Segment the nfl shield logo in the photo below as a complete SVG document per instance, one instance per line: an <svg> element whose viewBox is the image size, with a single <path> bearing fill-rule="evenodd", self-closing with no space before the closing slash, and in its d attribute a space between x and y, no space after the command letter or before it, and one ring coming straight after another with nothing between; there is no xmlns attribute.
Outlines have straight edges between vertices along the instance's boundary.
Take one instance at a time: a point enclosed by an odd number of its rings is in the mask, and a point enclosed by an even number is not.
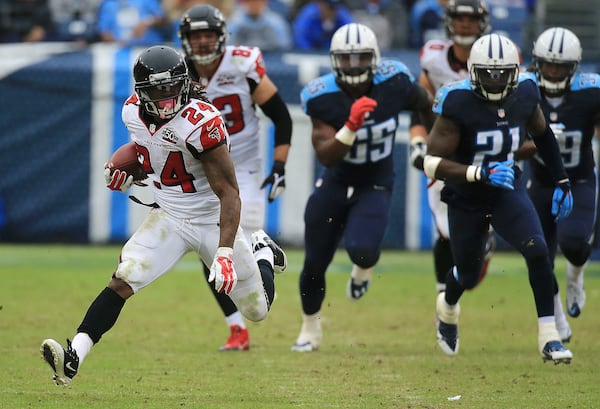
<svg viewBox="0 0 600 409"><path fill-rule="evenodd" d="M552 112L549 114L549 118L552 122L556 122L558 118L558 116L556 112Z"/></svg>
<svg viewBox="0 0 600 409"><path fill-rule="evenodd" d="M505 117L505 113L504 109L500 108L499 110L498 108L498 116L499 118L503 118Z"/></svg>

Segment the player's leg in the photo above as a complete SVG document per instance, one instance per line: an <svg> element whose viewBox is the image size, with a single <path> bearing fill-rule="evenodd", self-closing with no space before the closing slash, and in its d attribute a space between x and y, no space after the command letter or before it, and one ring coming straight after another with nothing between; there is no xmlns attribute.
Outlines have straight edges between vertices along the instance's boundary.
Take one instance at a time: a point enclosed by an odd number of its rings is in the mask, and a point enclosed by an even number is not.
<svg viewBox="0 0 600 409"><path fill-rule="evenodd" d="M578 181L572 188L574 203L573 211L568 218L561 220L557 223L558 237L558 242L564 256L567 260L566 279L567 286L566 290L567 310L570 316L575 317L579 316L585 304L586 298L584 286L584 268L591 254L596 212L596 183L595 179L584 181Z"/></svg>
<svg viewBox="0 0 600 409"><path fill-rule="evenodd" d="M76 374L93 345L99 342L102 336L114 326L122 308L129 297L152 282L172 268L175 264L189 249L177 232L177 223L162 210L153 209L139 228L123 247L118 266L108 286L102 290L89 307L72 342L67 339L67 347L63 348L58 342L52 339L44 340L41 347L41 355L54 371L53 381L58 385L68 385Z"/></svg>
<svg viewBox="0 0 600 409"><path fill-rule="evenodd" d="M439 292L444 290L447 273L454 264L451 250L449 237L448 214L447 204L441 201L441 191L444 186L443 181L433 180L429 182L427 193L429 206L435 223L437 233L437 237L433 247L433 255L436 280L436 290Z"/></svg>
<svg viewBox="0 0 600 409"><path fill-rule="evenodd" d="M236 175L240 192L241 204L240 224L246 237L247 242L251 244L251 233L260 229L264 224L265 202L265 193L260 188L262 174L261 159L236 163ZM230 333L226 341L218 350L225 351L233 351L248 350L250 346L249 337L249 331L242 315L228 295L222 293L218 293L212 284L208 283L212 293L225 317L225 321ZM209 266L203 265L207 281L210 274Z"/></svg>
<svg viewBox="0 0 600 409"><path fill-rule="evenodd" d="M569 363L572 357L572 353L562 345L556 326L554 311L554 275L549 253L541 224L535 209L524 188L520 183L515 185L515 191L506 191L496 197L494 205L493 219L494 227L498 234L523 255L527 264L530 285L533 292L538 319L538 347L543 360L551 360L557 363Z"/></svg>
<svg viewBox="0 0 600 409"><path fill-rule="evenodd" d="M486 275L489 267L489 264L494 253L496 248L496 240L493 229L490 224L490 228L489 228L484 251L484 261L479 275L478 284L482 282Z"/></svg>
<svg viewBox="0 0 600 409"><path fill-rule="evenodd" d="M528 189L529 196L536 210L548 248L549 255L552 267L554 272L554 262L557 250L557 225L555 221L555 217L551 212L551 205L554 189L554 185L548 185L541 183L538 179L533 179L531 185ZM569 342L572 335L572 331L565 315L560 295L559 286L554 273L553 281L554 295L554 314L556 327L562 342Z"/></svg>
<svg viewBox="0 0 600 409"><path fill-rule="evenodd" d="M344 246L353 264L352 272L347 284L347 297L353 301L360 299L367 291L370 285L373 272L381 253L381 246L388 223L391 191L366 187L357 190L350 199L354 202L348 213L344 235Z"/></svg>
<svg viewBox="0 0 600 409"><path fill-rule="evenodd" d="M485 210L468 210L461 206L455 206L449 205L448 211L452 250L456 266L450 269L446 275L446 285L445 290L439 293L436 299L437 329L436 333L438 344L444 353L451 356L456 355L459 349L458 322L460 311L459 300L465 290L473 288L477 285L483 261L483 251L488 230L488 224Z"/></svg>
<svg viewBox="0 0 600 409"><path fill-rule="evenodd" d="M305 257L299 280L299 289L303 315L303 321L300 333L292 347L292 351L306 352L318 349L322 340L322 332L320 311L326 292L326 286L325 273L335 254L342 236L345 219L345 202L346 188L339 186L325 183L317 188L309 198L306 207L304 216L305 226Z"/></svg>
<svg viewBox="0 0 600 409"><path fill-rule="evenodd" d="M244 317L252 321L259 321L266 318L274 295L273 265L265 262L260 269L252 250L244 235L241 226L236 235L233 248L233 263L238 280L229 296ZM212 263L218 245L220 233L217 223L209 225L203 225L198 229L202 232L201 239L198 243L198 253L202 261L206 264ZM261 276L261 269L266 273Z"/></svg>
<svg viewBox="0 0 600 409"><path fill-rule="evenodd" d="M226 323L230 331L230 335L224 344L218 349L222 351L229 351L248 350L250 346L249 339L249 333L245 322L242 315L237 308L229 296L223 293L218 293L213 285L207 281L208 285L219 306L225 317ZM203 263L202 264L204 273L207 280L210 274L210 268Z"/></svg>

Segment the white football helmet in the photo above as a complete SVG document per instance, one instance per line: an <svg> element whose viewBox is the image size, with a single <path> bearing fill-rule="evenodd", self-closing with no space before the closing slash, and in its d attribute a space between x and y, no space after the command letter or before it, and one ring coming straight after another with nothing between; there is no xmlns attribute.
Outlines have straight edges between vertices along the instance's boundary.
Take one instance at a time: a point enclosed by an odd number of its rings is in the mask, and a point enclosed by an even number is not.
<svg viewBox="0 0 600 409"><path fill-rule="evenodd" d="M571 79L577 70L582 56L582 50L580 42L577 36L571 31L565 28L559 27L552 27L541 33L534 43L534 47L532 53L536 72L539 82L539 86L544 89L544 92L552 96L559 96L565 93L570 85ZM556 71L556 76L551 76L547 73L542 75L542 68L544 64L553 64L561 67Z"/></svg>
<svg viewBox="0 0 600 409"><path fill-rule="evenodd" d="M504 36L496 34L488 34L477 40L472 46L467 64L470 76L471 85L473 86L475 91L488 100L496 102L501 101L507 97L517 86L518 82L520 59L520 54L517 47L511 40Z"/></svg>
<svg viewBox="0 0 600 409"><path fill-rule="evenodd" d="M338 81L353 86L363 84L371 80L377 71L380 60L380 52L376 37L373 31L365 25L356 23L350 23L339 28L332 37L330 48L330 55L332 67Z"/></svg>

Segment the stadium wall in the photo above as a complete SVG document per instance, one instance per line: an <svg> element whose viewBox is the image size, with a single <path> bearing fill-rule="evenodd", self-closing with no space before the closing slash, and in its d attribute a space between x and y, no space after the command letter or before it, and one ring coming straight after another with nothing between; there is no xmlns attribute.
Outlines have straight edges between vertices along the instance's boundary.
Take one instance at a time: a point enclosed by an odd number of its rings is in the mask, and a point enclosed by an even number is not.
<svg viewBox="0 0 600 409"><path fill-rule="evenodd" d="M99 44L83 49L69 43L0 46L0 130L0 162L3 176L0 180L0 242L63 242L102 243L123 241L131 235L149 209L135 203L124 194L108 190L104 184L103 165L113 151L129 139L121 120L121 105L133 90L131 74L132 63L140 50ZM290 52L264 55L269 75L277 85L292 114L294 126L289 162L286 169L287 187L284 196L268 206L266 217L268 232L288 245L301 245L303 236L303 210L319 167L314 157L310 141L310 121L300 108L299 94L302 87L310 80L330 70L328 55ZM408 114L401 114L401 129L396 138L395 161L396 179L390 221L384 244L385 248L428 249L433 244L434 232L426 196L426 178L408 164ZM261 115L262 129L261 139L266 169L270 168L272 127L268 119ZM417 51L384 52L384 57L396 58L405 63L416 77L419 72ZM148 188L134 187L129 193L146 202L153 201Z"/></svg>

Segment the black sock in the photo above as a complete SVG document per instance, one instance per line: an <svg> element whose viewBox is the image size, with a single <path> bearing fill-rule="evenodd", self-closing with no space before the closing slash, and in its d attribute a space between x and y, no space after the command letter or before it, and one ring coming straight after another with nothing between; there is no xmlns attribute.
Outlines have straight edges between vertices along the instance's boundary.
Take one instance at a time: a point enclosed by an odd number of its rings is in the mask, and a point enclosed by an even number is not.
<svg viewBox="0 0 600 409"><path fill-rule="evenodd" d="M447 274L449 270L453 267L453 258L450 245L450 240L442 237L440 237L436 240L433 251L434 257L434 265L436 277L438 283L445 283Z"/></svg>
<svg viewBox="0 0 600 409"><path fill-rule="evenodd" d="M91 304L83 320L78 329L78 332L87 333L95 344L98 343L103 334L110 330L115 323L125 302L125 300L110 288L106 287Z"/></svg>

